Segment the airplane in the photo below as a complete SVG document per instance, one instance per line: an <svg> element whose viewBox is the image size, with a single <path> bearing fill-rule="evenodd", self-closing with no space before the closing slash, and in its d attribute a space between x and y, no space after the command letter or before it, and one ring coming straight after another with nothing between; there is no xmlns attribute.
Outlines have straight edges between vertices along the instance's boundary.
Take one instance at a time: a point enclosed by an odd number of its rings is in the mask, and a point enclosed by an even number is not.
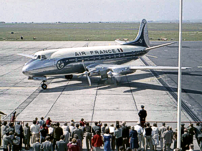
<svg viewBox="0 0 202 151"><path fill-rule="evenodd" d="M168 43L150 47L147 25L147 20L143 19L140 25L138 33L134 41L125 41L115 40L120 45L106 46L80 47L76 48L72 48L56 49L36 52L34 55L18 54L19 55L31 58L31 60L25 64L22 70L22 73L29 77L27 79L37 80L41 80L42 84L41 85L42 89L47 89L47 84L46 84L48 76L65 75L65 79L72 79L74 74L79 74L82 76L86 76L90 87L91 85L91 81L90 77L95 76L100 76L102 80L110 79L110 78L116 82L119 82L122 75L125 75L133 73L137 70L177 70L179 67L167 66L127 66L122 64L134 60L135 60L149 52L152 48L153 49L173 44L174 43ZM189 67L182 67L182 69L186 69Z"/></svg>

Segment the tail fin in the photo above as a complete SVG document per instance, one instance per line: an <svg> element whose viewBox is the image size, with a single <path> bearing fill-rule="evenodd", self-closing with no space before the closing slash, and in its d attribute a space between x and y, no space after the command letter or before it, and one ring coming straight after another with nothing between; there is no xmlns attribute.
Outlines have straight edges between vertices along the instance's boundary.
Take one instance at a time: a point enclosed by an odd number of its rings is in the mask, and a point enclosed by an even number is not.
<svg viewBox="0 0 202 151"><path fill-rule="evenodd" d="M147 22L145 19L143 19L140 25L138 34L134 41L129 41L131 42L124 43L124 45L132 45L137 46L150 47L149 39L148 35Z"/></svg>

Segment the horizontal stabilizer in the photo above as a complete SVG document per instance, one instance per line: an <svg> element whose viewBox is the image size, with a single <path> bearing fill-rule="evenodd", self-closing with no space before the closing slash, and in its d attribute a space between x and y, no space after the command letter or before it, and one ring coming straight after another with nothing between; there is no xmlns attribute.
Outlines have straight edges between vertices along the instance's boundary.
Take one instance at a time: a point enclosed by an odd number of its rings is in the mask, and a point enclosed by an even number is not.
<svg viewBox="0 0 202 151"><path fill-rule="evenodd" d="M36 58L32 55L24 54L16 54L22 56L33 59Z"/></svg>
<svg viewBox="0 0 202 151"><path fill-rule="evenodd" d="M162 47L176 43L177 42L170 42L172 43L167 43L160 45L155 46L146 48L145 50L149 50L158 48Z"/></svg>
<svg viewBox="0 0 202 151"><path fill-rule="evenodd" d="M178 70L178 67L168 66L130 66L130 69L133 70ZM182 67L181 69L185 70L183 69L188 69L191 67Z"/></svg>
<svg viewBox="0 0 202 151"><path fill-rule="evenodd" d="M115 40L115 42L117 42L119 44L124 44L128 42L125 41Z"/></svg>

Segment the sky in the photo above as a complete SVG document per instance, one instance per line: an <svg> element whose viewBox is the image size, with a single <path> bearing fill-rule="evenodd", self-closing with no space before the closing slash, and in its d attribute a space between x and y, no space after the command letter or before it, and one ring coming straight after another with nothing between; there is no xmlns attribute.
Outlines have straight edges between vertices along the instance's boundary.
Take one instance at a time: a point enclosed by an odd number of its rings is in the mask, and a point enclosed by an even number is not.
<svg viewBox="0 0 202 151"><path fill-rule="evenodd" d="M98 0L35 0L0 0L0 21L11 22L59 22L57 21L66 22L120 22L124 22L139 21L144 18L150 21L175 20L179 20L179 0ZM184 0L183 5L183 20L202 20L202 0Z"/></svg>

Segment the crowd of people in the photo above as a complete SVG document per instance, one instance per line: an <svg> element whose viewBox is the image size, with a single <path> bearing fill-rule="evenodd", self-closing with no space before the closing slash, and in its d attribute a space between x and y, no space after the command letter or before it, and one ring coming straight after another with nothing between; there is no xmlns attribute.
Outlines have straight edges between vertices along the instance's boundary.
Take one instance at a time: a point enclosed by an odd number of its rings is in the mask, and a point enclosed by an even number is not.
<svg viewBox="0 0 202 151"><path fill-rule="evenodd" d="M113 150L122 151L134 151L142 149L146 151L149 149L152 150L157 150L157 145L160 145L160 150L166 151L166 150L170 151L172 142L174 147L175 151L178 151L177 144L177 130L172 130L172 126L166 126L166 123L162 123L162 126L158 127L156 122L152 124L152 127L149 122L145 122L147 114L146 110L144 110L144 106L142 106L142 110L139 112L140 120L135 126L128 126L125 122L121 122L117 121L113 124L103 124L99 121L100 122L95 122L93 126L87 122L86 123L82 117L79 123L75 123L73 119L69 123L65 122L61 127L59 122L53 123L49 117L45 121L43 117L39 120L35 118L30 126L27 122L23 127L21 122L12 121L8 124L5 120L1 126L1 141L4 151L18 151L22 150L22 144L24 144L26 150L28 150L32 147L35 151L55 151L53 150L62 151L81 151L85 143L87 150L92 150L99 151L100 147L104 147L104 151L109 151ZM188 127L185 127L183 123L181 126L181 143L182 151L190 150L191 151L194 149L193 143L193 139L194 135L201 150L202 151L202 125L197 122L195 127L191 122Z"/></svg>

